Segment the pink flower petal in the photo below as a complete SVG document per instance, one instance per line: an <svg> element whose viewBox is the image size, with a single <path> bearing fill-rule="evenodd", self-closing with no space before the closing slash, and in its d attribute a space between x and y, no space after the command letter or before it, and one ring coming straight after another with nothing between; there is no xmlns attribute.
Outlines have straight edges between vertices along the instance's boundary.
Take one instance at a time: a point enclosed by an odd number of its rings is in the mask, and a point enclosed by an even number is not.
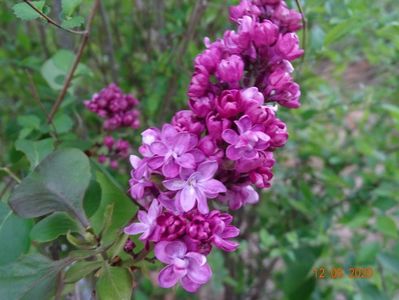
<svg viewBox="0 0 399 300"><path fill-rule="evenodd" d="M174 286L178 281L179 280L181 275L180 276L179 272L175 272L174 268L172 265L168 265L170 266L167 266L161 270L158 276L158 283L160 287L165 288L170 288Z"/></svg>
<svg viewBox="0 0 399 300"><path fill-rule="evenodd" d="M207 263L201 265L196 262L196 260L190 259L188 260L190 261L187 272L187 276L194 282L200 284L204 284L209 281L212 275L212 273L211 269Z"/></svg>
<svg viewBox="0 0 399 300"><path fill-rule="evenodd" d="M239 130L240 134L241 134L251 129L252 125L252 123L250 119L247 115L243 115L238 121L235 121L236 124Z"/></svg>
<svg viewBox="0 0 399 300"><path fill-rule="evenodd" d="M216 195L219 193L222 193L227 191L226 187L220 181L213 179L212 179L202 183L197 184L200 186L207 196L211 196Z"/></svg>
<svg viewBox="0 0 399 300"><path fill-rule="evenodd" d="M148 211L148 215L147 215L150 221L154 222L156 219L161 213L162 209L159 204L159 203L155 198L152 202L150 207Z"/></svg>
<svg viewBox="0 0 399 300"><path fill-rule="evenodd" d="M237 133L233 130L231 129L227 129L223 131L222 136L223 140L230 144L235 145L238 141L239 137Z"/></svg>
<svg viewBox="0 0 399 300"><path fill-rule="evenodd" d="M148 217L147 212L146 212L142 210L141 209L138 213L138 220L142 223L146 224L150 224L150 219Z"/></svg>
<svg viewBox="0 0 399 300"><path fill-rule="evenodd" d="M162 170L163 174L167 177L169 178L173 178L179 175L179 165L173 160L175 159L170 159L163 165Z"/></svg>
<svg viewBox="0 0 399 300"><path fill-rule="evenodd" d="M190 211L194 206L195 205L197 196L196 193L195 189L191 186L188 185L184 187L184 189L176 196L179 196L180 202L180 204L184 211Z"/></svg>
<svg viewBox="0 0 399 300"><path fill-rule="evenodd" d="M231 252L236 250L238 248L239 244L239 243L232 241L225 240L220 237L216 236L214 236L213 241L214 245L218 248L223 250L227 252Z"/></svg>
<svg viewBox="0 0 399 300"><path fill-rule="evenodd" d="M181 278L180 281L181 284L184 289L189 292L194 293L201 287L201 285L194 282L187 276L185 276Z"/></svg>
<svg viewBox="0 0 399 300"><path fill-rule="evenodd" d="M204 193L201 189L197 188L196 191L197 198L198 204L197 202L198 208L198 209L201 213L205 214L209 212L209 208L208 206L207 199Z"/></svg>
<svg viewBox="0 0 399 300"><path fill-rule="evenodd" d="M226 227L221 235L223 239L224 238L225 239L237 237L239 235L240 231L237 227L229 225L229 226Z"/></svg>
<svg viewBox="0 0 399 300"><path fill-rule="evenodd" d="M187 251L187 247L186 246L183 242L179 241L172 241L174 242L166 241L162 241L158 243L157 243L154 250L154 253L157 259L166 264L173 264L176 257L177 258L183 258Z"/></svg>
<svg viewBox="0 0 399 300"><path fill-rule="evenodd" d="M181 156L176 158L176 163L181 166L181 167L190 169L194 169L196 164L195 163L195 159L193 155L188 153L186 153L182 155Z"/></svg>
<svg viewBox="0 0 399 300"><path fill-rule="evenodd" d="M244 188L245 195L246 193L247 195L245 202L250 204L254 204L258 202L259 202L259 195L256 191L252 186L249 185Z"/></svg>
<svg viewBox="0 0 399 300"><path fill-rule="evenodd" d="M130 163L133 168L133 169L137 169L141 160L138 156L134 155L130 155L129 158Z"/></svg>
<svg viewBox="0 0 399 300"><path fill-rule="evenodd" d="M198 166L197 172L199 172L201 176L201 180L207 180L213 178L218 168L218 163L215 161L205 161Z"/></svg>
<svg viewBox="0 0 399 300"><path fill-rule="evenodd" d="M241 158L240 150L236 148L232 145L231 145L227 147L226 154L227 157L232 160L237 160Z"/></svg>
<svg viewBox="0 0 399 300"><path fill-rule="evenodd" d="M168 151L168 148L161 142L155 142L151 144L150 148L153 153L160 156L165 156Z"/></svg>
<svg viewBox="0 0 399 300"><path fill-rule="evenodd" d="M141 223L132 223L132 224L124 228L124 233L130 235L136 235L140 233L144 233L148 228L148 225Z"/></svg>
<svg viewBox="0 0 399 300"><path fill-rule="evenodd" d="M168 180L164 180L163 183L163 184L168 190L173 191L177 191L183 189L185 185L186 184L184 180L176 179L172 179Z"/></svg>
<svg viewBox="0 0 399 300"><path fill-rule="evenodd" d="M188 252L185 256L189 258L191 259L189 260L195 260L198 265L203 266L207 261L206 257L203 255L199 253L195 252Z"/></svg>
<svg viewBox="0 0 399 300"><path fill-rule="evenodd" d="M165 124L162 128L162 134L161 132L162 140L168 145L173 145L173 143L172 143L176 137L178 133L175 127L169 124Z"/></svg>
<svg viewBox="0 0 399 300"><path fill-rule="evenodd" d="M163 165L164 161L164 157L153 157L148 160L148 163L149 167L155 170L159 168Z"/></svg>

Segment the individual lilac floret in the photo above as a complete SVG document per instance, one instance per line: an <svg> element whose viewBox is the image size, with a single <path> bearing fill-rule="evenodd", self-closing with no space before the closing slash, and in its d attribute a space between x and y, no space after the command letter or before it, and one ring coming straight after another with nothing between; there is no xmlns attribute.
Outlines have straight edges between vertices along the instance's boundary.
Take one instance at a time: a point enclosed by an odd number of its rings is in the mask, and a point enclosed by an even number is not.
<svg viewBox="0 0 399 300"><path fill-rule="evenodd" d="M144 198L145 189L154 186L150 179L150 170L148 166L148 159L141 159L134 155L130 155L130 162L133 168L131 174L131 178L129 181L130 189L130 193L133 198L137 200Z"/></svg>
<svg viewBox="0 0 399 300"><path fill-rule="evenodd" d="M195 153L190 153L198 143L198 137L187 132L178 132L170 123L163 126L160 138L160 141L156 141L151 144L150 149L155 156L150 159L148 163L151 168L155 170L156 169L162 168L162 173L168 178L173 178L178 176L181 168L194 169L196 160Z"/></svg>
<svg viewBox="0 0 399 300"><path fill-rule="evenodd" d="M157 239L153 237L154 230L156 226L156 218L161 214L162 209L157 200L154 199L147 213L141 209L138 213L138 218L139 222L133 223L126 227L125 226L124 233L131 235L135 235L141 233L140 240L148 240Z"/></svg>
<svg viewBox="0 0 399 300"><path fill-rule="evenodd" d="M166 188L171 191L179 191L176 195L176 204L184 211L190 211L197 203L198 210L202 213L208 213L209 209L207 201L207 198L216 198L218 194L226 191L225 186L219 181L213 178L218 168L218 163L215 161L207 161L200 164L197 170L191 174L188 178L166 180L162 182Z"/></svg>
<svg viewBox="0 0 399 300"><path fill-rule="evenodd" d="M229 208L233 210L236 210L247 204L254 204L258 203L259 199L259 195L258 194L253 187L249 185L244 186L240 186L234 185L227 190L226 195L220 198L221 201L227 204L228 204Z"/></svg>
<svg viewBox="0 0 399 300"><path fill-rule="evenodd" d="M203 284L207 283L212 276L212 271L208 264L205 256L195 252L187 252L187 247L182 241L175 241L171 242L167 241L162 241L156 244L154 251L156 258L167 265L167 266L160 271L158 278L159 285L164 288L171 288L179 282L184 289L189 292L196 292Z"/></svg>
<svg viewBox="0 0 399 300"><path fill-rule="evenodd" d="M235 122L239 131L239 134L235 131L231 129L227 129L223 132L222 136L225 141L230 144L227 148L226 153L227 157L232 160L237 160L241 158L248 159L254 159L258 158L258 151L262 151L268 147L270 139L270 137L263 132L261 125L253 125L252 122L248 116L242 116L239 120Z"/></svg>
<svg viewBox="0 0 399 300"><path fill-rule="evenodd" d="M221 81L234 85L238 83L241 79L243 75L244 68L244 64L240 56L234 55L222 60L219 64L217 68L216 74Z"/></svg>

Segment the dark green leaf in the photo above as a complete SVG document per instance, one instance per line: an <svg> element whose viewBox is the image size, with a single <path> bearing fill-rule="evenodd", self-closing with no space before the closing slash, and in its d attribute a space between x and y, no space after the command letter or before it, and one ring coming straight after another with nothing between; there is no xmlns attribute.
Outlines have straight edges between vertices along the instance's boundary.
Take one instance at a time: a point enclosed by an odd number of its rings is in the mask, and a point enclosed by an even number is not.
<svg viewBox="0 0 399 300"><path fill-rule="evenodd" d="M88 186L91 177L89 160L85 154L79 150L75 149L62 149L53 153L43 160L35 170L18 185L13 192L10 199L10 205L17 214L23 217L29 218L41 216L57 211L64 211L69 213L74 217L78 218L81 223L84 227L88 227L89 223L85 215L82 205L84 194Z"/></svg>
<svg viewBox="0 0 399 300"><path fill-rule="evenodd" d="M120 189L115 181L97 164L93 163L96 167L96 177L101 187L102 193L100 206L95 214L91 218L92 227L93 227L96 233L100 233L103 228L105 212L106 212L108 206L113 204L113 209L112 220L106 235L105 235L102 240L109 241L113 239L117 233L123 226L127 225L129 221L134 215L137 210L137 208L129 197Z"/></svg>
<svg viewBox="0 0 399 300"><path fill-rule="evenodd" d="M91 180L88 188L86 192L84 197L83 206L87 216L90 217L96 212L99 207L101 200L101 187L97 181Z"/></svg>
<svg viewBox="0 0 399 300"><path fill-rule="evenodd" d="M30 234L31 239L40 242L45 242L50 241L55 239L61 235L65 235L69 231L74 232L78 232L80 229L78 224L67 214L63 212L56 212L43 219L34 225Z"/></svg>
<svg viewBox="0 0 399 300"><path fill-rule="evenodd" d="M65 282L68 283L73 283L78 281L98 269L103 265L103 261L82 261L76 263L70 267L67 271L65 275Z"/></svg>
<svg viewBox="0 0 399 300"><path fill-rule="evenodd" d="M54 293L57 273L62 270L65 266L69 264L69 260L56 261L52 261L45 257L40 255L35 255L31 256L26 256L13 263L0 267L0 299L15 300L20 300L48 299Z"/></svg>
<svg viewBox="0 0 399 300"><path fill-rule="evenodd" d="M1 242L0 251L0 265L2 265L15 261L21 254L25 253L29 250L30 244L29 233L32 226L32 220L24 220L17 216L10 210L6 204L0 202L0 244Z"/></svg>
<svg viewBox="0 0 399 300"><path fill-rule="evenodd" d="M24 153L28 159L31 165L31 169L34 169L40 162L43 159L54 150L54 144L53 139L50 138L38 141L24 140L17 140L15 144L16 149Z"/></svg>
<svg viewBox="0 0 399 300"><path fill-rule="evenodd" d="M132 279L130 274L127 269L122 268L118 267L105 266L102 274L98 280L96 286L96 290L99 300L109 300L113 299L124 300L130 300L132 292Z"/></svg>

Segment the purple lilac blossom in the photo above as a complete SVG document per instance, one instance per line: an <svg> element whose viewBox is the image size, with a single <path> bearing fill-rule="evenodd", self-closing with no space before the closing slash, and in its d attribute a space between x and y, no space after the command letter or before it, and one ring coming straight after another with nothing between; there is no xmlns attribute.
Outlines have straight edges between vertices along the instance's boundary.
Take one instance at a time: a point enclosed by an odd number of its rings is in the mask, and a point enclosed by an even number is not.
<svg viewBox="0 0 399 300"><path fill-rule="evenodd" d="M85 106L91 111L96 113L105 120L103 125L104 129L110 131L115 130L121 127L129 127L135 129L140 128L140 119L139 121L140 114L136 107L140 103L137 99L130 95L124 93L116 84L112 83L91 97L93 98L84 102Z"/></svg>
<svg viewBox="0 0 399 300"><path fill-rule="evenodd" d="M300 88L292 76L294 69L291 62L303 55L296 32L302 27L301 14L289 8L283 0L241 0L239 4L230 8L230 20L237 26L232 30L227 30L221 38L213 42L208 38L204 38L205 50L195 58L193 75L187 92L189 109L176 112L171 122L163 125L161 129L149 128L142 133L142 141L139 152L143 158L133 155L129 156L131 164L130 195L145 208L138 212L138 219L124 229L127 234L141 234L140 240L155 243L155 257L167 265L160 273L158 280L161 287L169 288L179 283L186 291L195 292L211 278L212 272L205 258L215 247L228 252L236 250L240 245L234 240L239 234L239 229L233 225L233 216L214 208L215 200L233 210L237 210L246 205L259 203L261 189L270 188L272 180L276 149L283 147L288 139L287 125L277 117L278 104L288 108L299 108ZM98 101L90 104L101 116L106 117L108 104L100 96ZM119 143L110 139L104 144L112 146ZM110 109L117 112L119 106L112 102ZM117 118L109 121L118 124L124 121ZM125 107L126 103L122 101L119 105Z"/></svg>

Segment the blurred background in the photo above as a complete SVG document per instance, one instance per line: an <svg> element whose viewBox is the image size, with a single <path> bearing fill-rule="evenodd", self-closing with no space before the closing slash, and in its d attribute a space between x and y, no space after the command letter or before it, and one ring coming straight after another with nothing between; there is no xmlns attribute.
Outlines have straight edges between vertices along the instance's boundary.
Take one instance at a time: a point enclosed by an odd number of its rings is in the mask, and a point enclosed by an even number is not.
<svg viewBox="0 0 399 300"><path fill-rule="evenodd" d="M239 251L225 255L215 250L210 259L215 278L194 297L179 289L167 291L154 287L157 266L148 265L138 279L133 299L356 299L399 299L399 41L399 8L396 0L301 0L308 23L304 59L295 62L295 80L302 85L302 107L297 110L279 109L279 117L288 124L290 139L285 148L277 152L274 186L263 194L259 204L234 213L241 231ZM228 7L239 1L145 0L103 0L100 12L94 19L91 35L71 88L54 122L63 143L89 151L98 141L101 125L100 120L83 106L83 102L109 83L114 82L141 100L142 129L168 121L175 110L186 107L186 93L193 69L192 60L203 48L203 37L215 39L233 25L228 22ZM12 8L16 1L4 0L0 4L0 164L23 178L29 165L26 148L34 148L38 158L46 151L47 143L39 143L50 134L43 111L50 111L73 60L73 52L79 44L79 37L59 30L39 20L24 22L14 16ZM60 0L48 1L52 8L50 15L66 26L82 25L92 2L86 1L68 16L60 16ZM14 183L8 172L0 172L0 198L5 202ZM367 279L350 279L350 268L371 267L374 275ZM128 189L129 165L125 161L114 173ZM140 130L128 130L120 134L135 145L140 141ZM342 268L347 274L341 278L330 278L333 268ZM296 7L295 1L287 2L292 7Z"/></svg>

